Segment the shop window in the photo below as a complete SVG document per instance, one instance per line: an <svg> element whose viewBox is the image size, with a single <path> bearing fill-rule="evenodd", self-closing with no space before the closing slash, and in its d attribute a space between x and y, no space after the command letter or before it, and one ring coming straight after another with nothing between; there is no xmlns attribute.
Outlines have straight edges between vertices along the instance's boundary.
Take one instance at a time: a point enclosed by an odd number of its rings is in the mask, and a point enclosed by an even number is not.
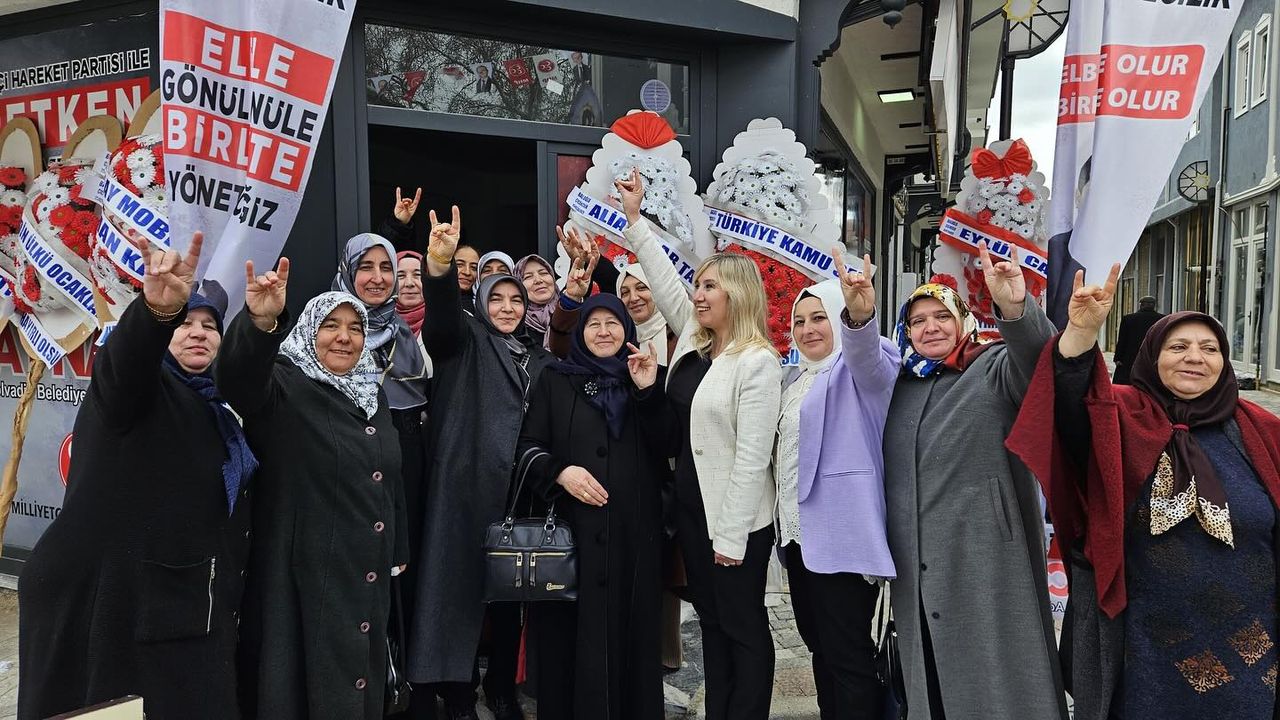
<svg viewBox="0 0 1280 720"><path fill-rule="evenodd" d="M637 106L660 113L681 135L690 133L689 65L650 59L606 55L471 36L373 24L365 25L365 71L368 104L444 113L598 127L605 127Z"/></svg>
<svg viewBox="0 0 1280 720"><path fill-rule="evenodd" d="M1271 25L1271 15L1262 16L1255 28L1253 40L1252 55L1251 85L1252 90L1250 106L1254 106L1267 99L1269 80L1269 33Z"/></svg>
<svg viewBox="0 0 1280 720"><path fill-rule="evenodd" d="M1234 115L1238 117L1246 112L1250 106L1250 57L1251 33L1247 31L1242 34L1237 43L1234 62L1235 74Z"/></svg>

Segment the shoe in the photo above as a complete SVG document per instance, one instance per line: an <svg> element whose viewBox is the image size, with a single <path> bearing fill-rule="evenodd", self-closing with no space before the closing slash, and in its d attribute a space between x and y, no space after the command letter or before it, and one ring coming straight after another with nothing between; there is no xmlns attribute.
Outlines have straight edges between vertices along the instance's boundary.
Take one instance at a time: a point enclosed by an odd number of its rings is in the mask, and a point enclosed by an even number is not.
<svg viewBox="0 0 1280 720"><path fill-rule="evenodd" d="M495 697L497 698L486 699L486 704L493 713L496 720L526 720L516 698Z"/></svg>

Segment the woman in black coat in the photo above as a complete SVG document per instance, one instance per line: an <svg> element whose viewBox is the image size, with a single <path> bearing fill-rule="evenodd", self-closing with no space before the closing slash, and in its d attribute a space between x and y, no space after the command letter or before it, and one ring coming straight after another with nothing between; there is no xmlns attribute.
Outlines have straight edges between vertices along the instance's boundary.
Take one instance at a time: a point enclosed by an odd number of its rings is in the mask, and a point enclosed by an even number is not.
<svg viewBox="0 0 1280 720"><path fill-rule="evenodd" d="M622 303L613 295L597 295L584 302L567 361L553 364L534 385L518 448L517 477L553 506L575 531L579 565L579 594L576 602L544 602L531 605L530 622L538 653L538 716L540 720L652 720L664 717L660 656L660 622L661 476L666 457L662 391L655 348L642 355L635 346L635 326Z"/></svg>
<svg viewBox="0 0 1280 720"><path fill-rule="evenodd" d="M147 267L142 295L126 309L109 341L97 353L87 395L74 424L75 447L63 510L38 542L24 568L20 588L18 716L24 720L48 717L130 694L143 695L147 716L159 720L196 718L237 719L235 652L237 615L248 548L250 478L257 464L233 415L221 405L208 370L221 343L221 312L191 290L201 245L198 233L185 260L177 252L139 248Z"/></svg>
<svg viewBox="0 0 1280 720"><path fill-rule="evenodd" d="M255 277L248 263L245 310L231 323L217 376L232 406L245 418L247 436L262 460L260 493L254 515L255 542L245 594L241 664L245 715L266 720L320 719L369 720L382 717L387 656L386 627L389 609L389 577L408 562L398 437L365 339L368 317L359 299L344 292L326 292L309 301L290 332L284 306L289 261L281 258L279 270Z"/></svg>
<svg viewBox="0 0 1280 720"><path fill-rule="evenodd" d="M523 330L526 300L524 285L508 274L492 274L478 282L476 316L469 316L461 309L453 257L461 233L456 206L453 223L436 223L433 213L423 288L427 310L421 335L435 368L430 446L435 448L429 475L415 614L412 618L407 678L416 683L436 683L452 718L475 718L474 682L476 656L486 612L489 616L492 647L484 683L486 699L499 720L521 717L516 701L515 678L520 632L519 605L510 603L483 604L484 558L481 544L487 525L502 518L510 489L513 461L529 387L551 358L545 350L529 342Z"/></svg>

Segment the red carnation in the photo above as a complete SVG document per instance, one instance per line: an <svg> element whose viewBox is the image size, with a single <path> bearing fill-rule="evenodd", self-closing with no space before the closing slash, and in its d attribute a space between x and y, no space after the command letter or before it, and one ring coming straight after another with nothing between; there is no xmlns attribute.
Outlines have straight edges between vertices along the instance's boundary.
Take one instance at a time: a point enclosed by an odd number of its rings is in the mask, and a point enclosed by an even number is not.
<svg viewBox="0 0 1280 720"><path fill-rule="evenodd" d="M940 284L948 287L954 290L958 291L958 283L956 279L953 275L945 273L939 273L932 276L929 281L931 283Z"/></svg>
<svg viewBox="0 0 1280 720"><path fill-rule="evenodd" d="M978 213L977 218L978 221L983 224L990 224L993 217L993 213L988 209L983 209Z"/></svg>
<svg viewBox="0 0 1280 720"><path fill-rule="evenodd" d="M76 211L74 217L69 224L68 229L73 228L87 236L94 233L97 229L100 219L95 213L87 211Z"/></svg>
<svg viewBox="0 0 1280 720"><path fill-rule="evenodd" d="M79 166L71 165L61 166L58 170L58 179L61 184L69 186L75 183L76 179L76 175L80 168Z"/></svg>
<svg viewBox="0 0 1280 720"><path fill-rule="evenodd" d="M24 169L17 167L2 167L0 170L0 184L4 185L7 189L24 189L26 180L26 175Z"/></svg>
<svg viewBox="0 0 1280 720"><path fill-rule="evenodd" d="M22 214L22 206L0 206L0 222L10 226L16 230L21 224Z"/></svg>
<svg viewBox="0 0 1280 720"><path fill-rule="evenodd" d="M50 223L57 227L62 228L66 226L75 217L76 211L69 205L60 205L51 211L48 218Z"/></svg>
<svg viewBox="0 0 1280 720"><path fill-rule="evenodd" d="M91 248L88 241L88 236L79 232L73 228L68 227L63 230L61 238L64 246L83 259L89 260L91 255Z"/></svg>
<svg viewBox="0 0 1280 720"><path fill-rule="evenodd" d="M1019 201L1024 204L1027 204L1031 202L1035 199L1035 193L1029 188L1024 187L1017 195Z"/></svg>
<svg viewBox="0 0 1280 720"><path fill-rule="evenodd" d="M24 269L22 279L22 289L21 296L34 302L38 302L41 296L41 291L37 274L34 266L28 264Z"/></svg>

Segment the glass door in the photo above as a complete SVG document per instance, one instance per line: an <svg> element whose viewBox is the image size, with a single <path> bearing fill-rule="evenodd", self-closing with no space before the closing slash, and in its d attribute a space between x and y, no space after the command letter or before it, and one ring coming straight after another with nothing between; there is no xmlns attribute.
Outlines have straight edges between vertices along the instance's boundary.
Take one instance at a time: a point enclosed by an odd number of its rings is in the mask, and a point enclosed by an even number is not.
<svg viewBox="0 0 1280 720"><path fill-rule="evenodd" d="M1263 290L1265 283L1265 267L1268 205L1260 204L1252 207L1237 210L1233 215L1235 236L1231 249L1229 274L1228 331L1231 344L1231 359L1238 373L1256 375L1259 370L1262 342Z"/></svg>

